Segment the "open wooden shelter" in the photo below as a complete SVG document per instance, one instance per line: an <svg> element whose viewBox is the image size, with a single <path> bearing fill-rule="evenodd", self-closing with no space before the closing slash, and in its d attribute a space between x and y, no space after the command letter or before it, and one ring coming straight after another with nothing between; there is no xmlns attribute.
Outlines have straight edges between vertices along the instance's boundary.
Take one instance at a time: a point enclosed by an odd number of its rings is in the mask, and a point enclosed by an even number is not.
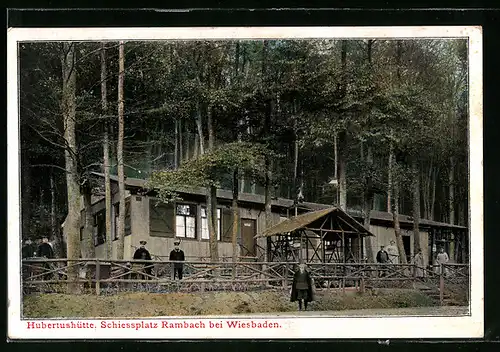
<svg viewBox="0 0 500 352"><path fill-rule="evenodd" d="M288 219L267 229L255 237L267 237L267 261L290 261L295 262L301 260L308 262L321 262L325 263L338 262L342 263L349 262L362 262L364 257L363 248L363 239L367 236L374 236L357 221L341 209L336 207L332 207L299 215Z"/></svg>

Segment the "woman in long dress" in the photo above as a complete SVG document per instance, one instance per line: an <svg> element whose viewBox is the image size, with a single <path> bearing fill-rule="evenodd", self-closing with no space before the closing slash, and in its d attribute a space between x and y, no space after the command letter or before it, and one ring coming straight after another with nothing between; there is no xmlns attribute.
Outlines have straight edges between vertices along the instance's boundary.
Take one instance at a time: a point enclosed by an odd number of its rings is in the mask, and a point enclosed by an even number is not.
<svg viewBox="0 0 500 352"><path fill-rule="evenodd" d="M424 260L421 249L420 248L414 258L415 272L415 277L419 278L423 278L425 275L424 266L425 268L424 261Z"/></svg>

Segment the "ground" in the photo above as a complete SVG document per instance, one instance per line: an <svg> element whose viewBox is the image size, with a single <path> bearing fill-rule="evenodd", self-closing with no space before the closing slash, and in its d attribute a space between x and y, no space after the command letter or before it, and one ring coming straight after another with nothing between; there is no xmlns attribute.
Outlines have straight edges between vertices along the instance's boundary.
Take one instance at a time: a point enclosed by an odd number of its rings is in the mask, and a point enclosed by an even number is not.
<svg viewBox="0 0 500 352"><path fill-rule="evenodd" d="M39 294L24 296L23 317L28 318L65 318L69 317L80 318L90 317L101 318L179 316L231 315L236 314L297 314L297 304L290 302L288 292L277 290L267 290L252 292L216 292L194 293L123 293L107 296L83 295L74 296L61 294ZM414 290L380 290L375 294L360 294L352 292L345 295L331 290L317 292L315 301L309 305L309 312L300 312L301 315L327 314L336 315L372 315L401 314L418 315L437 314L454 315L468 313L465 307L436 307L431 299Z"/></svg>

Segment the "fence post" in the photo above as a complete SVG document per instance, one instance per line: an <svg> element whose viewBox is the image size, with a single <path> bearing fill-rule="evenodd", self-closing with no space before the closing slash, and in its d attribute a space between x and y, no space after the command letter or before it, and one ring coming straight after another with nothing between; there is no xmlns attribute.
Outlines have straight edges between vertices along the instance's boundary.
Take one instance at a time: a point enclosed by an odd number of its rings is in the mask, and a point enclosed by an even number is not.
<svg viewBox="0 0 500 352"><path fill-rule="evenodd" d="M95 290L96 288L96 295L100 296L100 263L99 259L96 259L95 271L96 285Z"/></svg>
<svg viewBox="0 0 500 352"><path fill-rule="evenodd" d="M440 264L440 290L439 288L440 294L440 304L443 305L444 301L444 281L443 268L443 264Z"/></svg>
<svg viewBox="0 0 500 352"><path fill-rule="evenodd" d="M285 262L284 278L283 283L283 287L285 290L288 286L288 262Z"/></svg>
<svg viewBox="0 0 500 352"><path fill-rule="evenodd" d="M346 290L345 292L346 280L346 274L347 274L346 270L346 266L344 265L343 264L343 269L342 273L343 271L342 280L342 292L344 296L346 292Z"/></svg>

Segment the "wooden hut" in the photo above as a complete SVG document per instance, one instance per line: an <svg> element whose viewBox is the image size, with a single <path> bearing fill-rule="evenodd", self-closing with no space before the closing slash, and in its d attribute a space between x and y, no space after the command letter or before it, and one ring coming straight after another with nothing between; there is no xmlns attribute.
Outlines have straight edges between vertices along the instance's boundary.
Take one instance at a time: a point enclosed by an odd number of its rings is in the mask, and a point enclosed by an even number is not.
<svg viewBox="0 0 500 352"><path fill-rule="evenodd" d="M268 237L268 261L295 261L304 260L308 262L321 262L325 263L334 262L362 262L364 257L362 240L367 236L375 236L351 216L338 207L329 208L310 212L290 218L267 229L255 237Z"/></svg>

